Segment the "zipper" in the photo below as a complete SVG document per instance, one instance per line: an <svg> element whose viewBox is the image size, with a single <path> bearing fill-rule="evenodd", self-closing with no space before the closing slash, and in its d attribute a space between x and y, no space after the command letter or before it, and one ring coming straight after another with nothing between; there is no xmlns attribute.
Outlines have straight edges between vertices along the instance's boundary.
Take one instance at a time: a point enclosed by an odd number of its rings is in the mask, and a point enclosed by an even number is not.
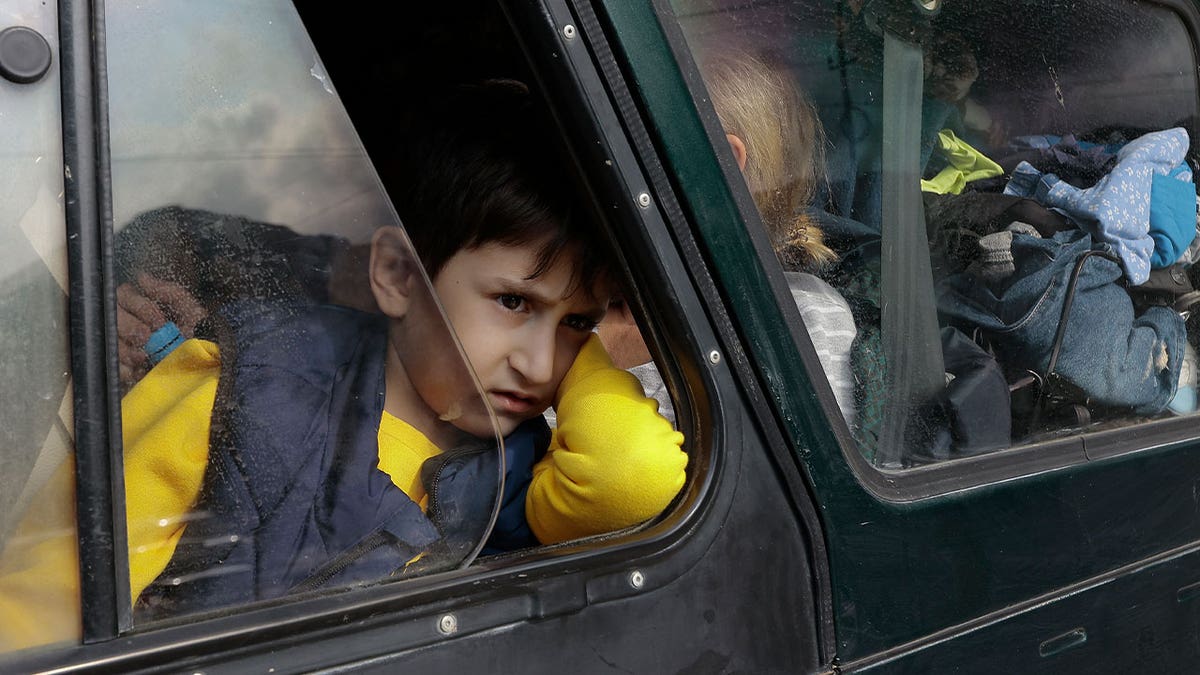
<svg viewBox="0 0 1200 675"><path fill-rule="evenodd" d="M321 587L356 561L378 548L389 544L390 535L381 530L377 530L351 548L341 553L304 580L289 589L289 593L299 593L315 590Z"/></svg>
<svg viewBox="0 0 1200 675"><path fill-rule="evenodd" d="M339 554L305 579L289 589L289 593L299 593L319 589L358 560L375 550L391 543L392 537L384 531L376 530L351 548ZM441 534L441 529L438 525L438 494L443 471L451 461L491 450L485 445L475 449L443 455L433 469L428 472L432 477L428 485L429 503L427 516ZM440 542L433 542L435 546Z"/></svg>
<svg viewBox="0 0 1200 675"><path fill-rule="evenodd" d="M485 444L481 444L473 448L450 453L444 453L438 457L438 461L430 471L422 470L422 474L431 476L426 486L429 497L426 515L440 532L439 519L440 510L439 505L440 482L445 468L452 461L493 451L494 447Z"/></svg>

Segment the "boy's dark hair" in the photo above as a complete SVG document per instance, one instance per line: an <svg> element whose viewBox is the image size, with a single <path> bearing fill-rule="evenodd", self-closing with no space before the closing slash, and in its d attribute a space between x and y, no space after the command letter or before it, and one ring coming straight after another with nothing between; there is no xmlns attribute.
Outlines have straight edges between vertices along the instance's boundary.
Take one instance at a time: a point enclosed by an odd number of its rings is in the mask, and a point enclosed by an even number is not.
<svg viewBox="0 0 1200 675"><path fill-rule="evenodd" d="M552 123L523 83L512 80L498 80L454 88L422 108L406 123L401 146L396 149L398 160L382 173L404 226L429 275L434 278L455 252L492 243L515 245L543 241L531 279L545 273L563 252L573 253L580 264L574 271L573 288L590 289L608 269L608 250L595 226L575 204L579 199Z"/></svg>

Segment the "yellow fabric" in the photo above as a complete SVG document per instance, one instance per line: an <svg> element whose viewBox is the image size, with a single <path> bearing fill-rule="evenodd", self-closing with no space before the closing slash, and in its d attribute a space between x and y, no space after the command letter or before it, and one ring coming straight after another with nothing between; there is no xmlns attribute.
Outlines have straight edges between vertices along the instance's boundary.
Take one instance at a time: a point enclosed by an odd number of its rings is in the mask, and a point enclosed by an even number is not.
<svg viewBox="0 0 1200 675"><path fill-rule="evenodd" d="M207 460L209 418L214 401L220 356L214 344L190 339L167 357L125 396L122 405L131 596L133 600L165 568L185 527L181 516L187 513L199 492ZM0 643L6 651L59 641L80 639L78 554L74 507L74 463L68 457L33 502L0 556Z"/></svg>
<svg viewBox="0 0 1200 675"><path fill-rule="evenodd" d="M185 342L148 373L122 400L122 421L124 434L126 505L132 602L165 569L186 527L186 516L198 498L208 460L210 418L215 399L220 367L219 351L215 343L194 339Z"/></svg>
<svg viewBox="0 0 1200 675"><path fill-rule="evenodd" d="M54 473L18 526L10 535L0 560L0 653L40 645L71 640L78 642L81 636L78 557L75 513L73 460L68 458Z"/></svg>
<svg viewBox="0 0 1200 675"><path fill-rule="evenodd" d="M382 416L378 433L379 455L379 468L391 478L393 483L403 491L424 510L427 508L428 496L420 478L420 470L425 461L441 452L432 442L405 421L395 417L385 411Z"/></svg>
<svg viewBox="0 0 1200 675"><path fill-rule="evenodd" d="M938 133L938 151L951 163L931 180L921 180L921 191L939 194L960 194L968 182L1003 175L1003 169L995 162L958 137L949 129L944 129Z"/></svg>
<svg viewBox="0 0 1200 675"><path fill-rule="evenodd" d="M666 508L685 483L687 456L681 449L684 437L657 411L657 402L645 396L639 381L631 374L615 367L594 334L582 349L560 387L555 405L558 422L548 453L533 469L533 478L526 500L526 519L538 540L548 544L621 529L650 519Z"/></svg>
<svg viewBox="0 0 1200 675"><path fill-rule="evenodd" d="M535 466L526 502L526 517L539 541L550 543L621 529L655 516L668 505L684 484L687 455L680 450L684 437L657 413L657 402L644 396L637 379L613 365L595 335L591 337L568 373L556 401L559 425L546 456ZM140 381L122 400L127 518L132 601L165 569L186 527L186 517L199 495L208 458L210 419L220 372L220 353L215 343L195 339L186 341ZM73 460L67 459L36 498L0 556L0 652L80 638L77 535L75 529ZM440 450L406 422L385 413L379 428L379 468L424 509L427 499L419 478L421 464Z"/></svg>

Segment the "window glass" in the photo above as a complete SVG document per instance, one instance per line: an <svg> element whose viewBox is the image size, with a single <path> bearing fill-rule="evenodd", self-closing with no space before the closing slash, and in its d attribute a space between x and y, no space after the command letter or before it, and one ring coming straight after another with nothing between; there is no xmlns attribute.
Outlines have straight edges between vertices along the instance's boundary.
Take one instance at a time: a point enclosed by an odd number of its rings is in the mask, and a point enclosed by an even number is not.
<svg viewBox="0 0 1200 675"><path fill-rule="evenodd" d="M36 0L18 0L0 8L0 30L20 26L38 31L51 46L51 68L41 80L23 85L0 78L0 183L4 197L0 205L0 342L7 355L0 362L0 376L5 384L0 402L0 560L0 652L69 639L79 633L79 599L71 589L60 604L42 604L37 583L45 571L39 554L48 551L74 553L75 543L72 418L67 315L67 269L56 7ZM62 498L50 503L40 503L32 497L45 490ZM78 571L67 565L58 569L78 579Z"/></svg>
<svg viewBox="0 0 1200 675"><path fill-rule="evenodd" d="M613 532L649 521L667 508L687 480L683 436L648 403L636 378L613 365L595 332L619 285L600 227L577 203L578 183L544 103L514 61L524 63L497 5L470 32L484 37L467 70L430 54L463 52L461 11L418 7L381 11L378 32L416 37L380 56L357 16L317 3L154 0L105 6L105 33L114 225L113 250L127 540L134 624L412 577L467 565L477 556ZM26 568L40 572L36 583L17 577L11 612L78 607L78 554L65 528L59 549L33 551ZM27 513L69 513L69 486L45 480L29 488ZM61 629L35 625L40 641L78 636L78 618ZM46 402L46 416L59 415L65 380ZM45 461L71 477L61 451ZM38 336L38 349L54 348L56 335ZM56 259L37 249L26 266ZM339 96L326 62L350 93ZM555 434L542 413L555 407ZM381 82L391 87L386 103L378 98ZM36 441L55 431L47 418ZM359 134L371 139L369 160ZM496 47L504 59L485 58Z"/></svg>
<svg viewBox="0 0 1200 675"><path fill-rule="evenodd" d="M1052 2L944 2L938 11L923 10L922 3L676 0L673 7L725 132L729 152L738 164L765 224L839 407L864 457L880 468L899 469L1117 426L1152 423L1196 412L1195 329L1188 317L1195 301L1196 193L1192 172L1197 103L1194 48L1184 22L1171 8L1144 2L1100 2L1081 8Z"/></svg>
<svg viewBox="0 0 1200 675"><path fill-rule="evenodd" d="M202 2L110 2L106 9L116 269L130 572L135 622L444 570L465 564L479 551L498 507L504 468L495 419L446 322L443 310L292 2Z"/></svg>

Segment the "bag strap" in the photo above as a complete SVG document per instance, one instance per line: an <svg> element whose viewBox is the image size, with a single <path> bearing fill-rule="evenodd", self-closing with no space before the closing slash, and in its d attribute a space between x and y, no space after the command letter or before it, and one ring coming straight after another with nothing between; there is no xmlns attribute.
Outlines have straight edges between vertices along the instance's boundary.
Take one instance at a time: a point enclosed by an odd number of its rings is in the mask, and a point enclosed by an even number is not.
<svg viewBox="0 0 1200 675"><path fill-rule="evenodd" d="M1045 375L1043 377L1043 385L1039 390L1031 419L1030 428L1037 429L1045 412L1046 396L1049 387L1045 386L1055 379L1055 371L1061 352L1064 341L1069 316L1076 290L1079 277L1086 262L1093 257L1101 257L1109 260L1119 265L1121 260L1115 255L1106 251L1090 250L1081 255L1073 267L1064 298L1062 309Z"/></svg>

